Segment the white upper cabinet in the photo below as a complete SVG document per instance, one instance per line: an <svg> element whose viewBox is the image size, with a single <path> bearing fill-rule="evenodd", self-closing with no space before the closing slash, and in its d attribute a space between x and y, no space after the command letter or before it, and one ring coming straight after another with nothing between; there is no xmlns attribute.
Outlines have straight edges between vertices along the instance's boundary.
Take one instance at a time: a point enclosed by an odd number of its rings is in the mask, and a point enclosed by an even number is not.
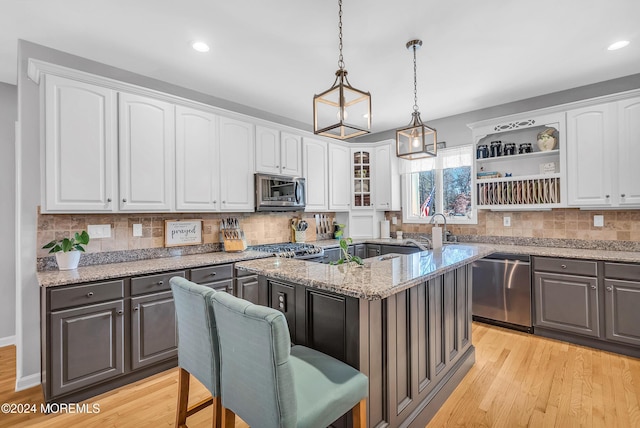
<svg viewBox="0 0 640 428"><path fill-rule="evenodd" d="M45 182L43 212L82 211L86 212L105 211L114 211L117 207L117 144L116 91L51 75L47 75L45 85L44 113L45 117Z"/></svg>
<svg viewBox="0 0 640 428"><path fill-rule="evenodd" d="M619 132L618 149L618 200L620 206L635 205L640 206L640 98L635 98L618 102L618 128Z"/></svg>
<svg viewBox="0 0 640 428"><path fill-rule="evenodd" d="M329 158L329 210L336 211L348 211L350 207L351 195L351 170L350 152L349 148L343 146L335 143L331 143L328 148Z"/></svg>
<svg viewBox="0 0 640 428"><path fill-rule="evenodd" d="M281 163L281 172L283 175L298 176L302 176L302 164L301 160L302 152L302 140L300 136L281 131L281 151L280 155Z"/></svg>
<svg viewBox="0 0 640 428"><path fill-rule="evenodd" d="M568 154L567 158L569 206L585 207L620 207L640 205L640 170L637 165L640 158L640 98L629 99L572 110L567 113Z"/></svg>
<svg viewBox="0 0 640 428"><path fill-rule="evenodd" d="M166 102L142 96L125 93L119 93L119 141L120 211L172 211L174 190L174 149L175 145L174 116L174 105Z"/></svg>
<svg viewBox="0 0 640 428"><path fill-rule="evenodd" d="M255 207L254 182L254 156L255 134L254 125L244 122L224 117L219 117L220 172L220 188L221 210L230 212L253 211Z"/></svg>
<svg viewBox="0 0 640 428"><path fill-rule="evenodd" d="M256 172L271 174L297 176L302 176L301 155L302 150L301 141L301 137L293 134L262 126L256 126L256 163L255 168Z"/></svg>
<svg viewBox="0 0 640 428"><path fill-rule="evenodd" d="M373 179L373 187L374 205L377 210L381 210L388 211L401 209L400 197L399 176L394 144L388 143L374 148L373 169L372 175Z"/></svg>
<svg viewBox="0 0 640 428"><path fill-rule="evenodd" d="M219 150L217 134L217 117L210 113L182 106L176 106L176 210L181 211L214 211L219 210L220 204Z"/></svg>
<svg viewBox="0 0 640 428"><path fill-rule="evenodd" d="M327 142L305 138L303 146L303 163L304 177L306 180L306 211L328 211L328 164L327 159L328 155Z"/></svg>

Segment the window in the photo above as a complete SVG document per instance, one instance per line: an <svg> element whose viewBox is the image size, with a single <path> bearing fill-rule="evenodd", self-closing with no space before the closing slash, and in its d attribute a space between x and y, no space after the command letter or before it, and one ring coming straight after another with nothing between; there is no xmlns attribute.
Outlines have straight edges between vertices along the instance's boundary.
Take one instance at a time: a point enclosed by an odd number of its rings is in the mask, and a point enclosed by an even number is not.
<svg viewBox="0 0 640 428"><path fill-rule="evenodd" d="M410 223L428 223L434 213L443 213L447 218L447 222L463 224L463 223L476 224L477 220L474 198L474 191L472 182L473 164L472 145L438 150L438 157L403 162L403 182L404 186L403 199L403 221Z"/></svg>

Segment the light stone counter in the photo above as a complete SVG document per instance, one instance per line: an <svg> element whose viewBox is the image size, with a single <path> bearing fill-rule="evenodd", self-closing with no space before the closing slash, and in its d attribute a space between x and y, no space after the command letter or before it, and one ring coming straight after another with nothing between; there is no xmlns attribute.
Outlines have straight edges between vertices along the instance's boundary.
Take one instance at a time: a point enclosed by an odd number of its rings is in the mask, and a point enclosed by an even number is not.
<svg viewBox="0 0 640 428"><path fill-rule="evenodd" d="M161 272L220 264L232 263L243 260L248 260L269 257L273 257L271 253L260 252L251 250L237 253L217 252L152 259L137 261L97 265L81 267L74 270L64 271L53 270L47 271L39 271L37 275L39 286L48 287L96 281Z"/></svg>
<svg viewBox="0 0 640 428"><path fill-rule="evenodd" d="M236 268L261 275L334 292L347 296L371 300L383 299L418 284L470 263L494 252L493 246L478 244L460 245L448 245L441 249L405 255L389 254L365 260L365 265L361 267L354 264L348 265L330 265L291 259L273 258L236 263Z"/></svg>
<svg viewBox="0 0 640 428"><path fill-rule="evenodd" d="M640 251L628 251L597 249L588 249L564 247L523 245L488 243L484 244L489 245L497 252L502 253L523 255L557 257L581 259L611 261L627 263L640 263ZM352 244L372 244L395 245L411 246L414 244L405 244L403 241L389 238L379 239L362 239L354 240ZM326 248L333 248L339 246L339 241L334 239L315 242L313 244ZM445 246L460 245L477 245L472 243L462 242L460 243L451 243L445 244Z"/></svg>

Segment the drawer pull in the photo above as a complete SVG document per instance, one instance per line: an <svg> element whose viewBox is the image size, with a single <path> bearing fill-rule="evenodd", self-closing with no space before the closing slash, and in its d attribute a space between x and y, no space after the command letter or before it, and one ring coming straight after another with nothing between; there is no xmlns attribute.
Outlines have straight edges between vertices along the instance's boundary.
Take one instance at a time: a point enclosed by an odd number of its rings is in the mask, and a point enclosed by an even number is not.
<svg viewBox="0 0 640 428"><path fill-rule="evenodd" d="M591 285L591 289L596 290L597 289L596 285Z"/></svg>
<svg viewBox="0 0 640 428"><path fill-rule="evenodd" d="M216 272L212 272L211 274L210 272L210 276L216 276L217 273Z"/></svg>
<svg viewBox="0 0 640 428"><path fill-rule="evenodd" d="M123 310L118 310L117 313L118 315L122 315L123 314Z"/></svg>
<svg viewBox="0 0 640 428"><path fill-rule="evenodd" d="M87 295L87 297L91 297L95 294L92 292L88 292Z"/></svg>
<svg viewBox="0 0 640 428"><path fill-rule="evenodd" d="M606 289L608 292L612 292L613 290L613 288L611 286L607 286Z"/></svg>
<svg viewBox="0 0 640 428"><path fill-rule="evenodd" d="M137 306L133 308L133 311L138 311L139 310L139 306Z"/></svg>
<svg viewBox="0 0 640 428"><path fill-rule="evenodd" d="M562 269L566 269L567 267L567 265L563 264L561 266Z"/></svg>
<svg viewBox="0 0 640 428"><path fill-rule="evenodd" d="M157 284L158 285L163 285L164 283L164 281L160 280L162 281L158 281Z"/></svg>

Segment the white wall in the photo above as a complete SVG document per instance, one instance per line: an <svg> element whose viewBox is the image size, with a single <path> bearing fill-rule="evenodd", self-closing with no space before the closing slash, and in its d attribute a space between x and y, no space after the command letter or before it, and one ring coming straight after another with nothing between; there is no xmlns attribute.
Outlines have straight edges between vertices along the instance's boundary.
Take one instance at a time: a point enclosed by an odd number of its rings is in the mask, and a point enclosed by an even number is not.
<svg viewBox="0 0 640 428"><path fill-rule="evenodd" d="M15 308L16 297L15 256L15 250L12 243L15 239L15 164L14 160L15 156L15 123L17 116L17 86L0 82L0 153L0 198L3 202L0 206L0 235L3 239L4 245L0 246L0 272L2 272L2 280L0 284L0 347L15 343L15 319L16 315Z"/></svg>

